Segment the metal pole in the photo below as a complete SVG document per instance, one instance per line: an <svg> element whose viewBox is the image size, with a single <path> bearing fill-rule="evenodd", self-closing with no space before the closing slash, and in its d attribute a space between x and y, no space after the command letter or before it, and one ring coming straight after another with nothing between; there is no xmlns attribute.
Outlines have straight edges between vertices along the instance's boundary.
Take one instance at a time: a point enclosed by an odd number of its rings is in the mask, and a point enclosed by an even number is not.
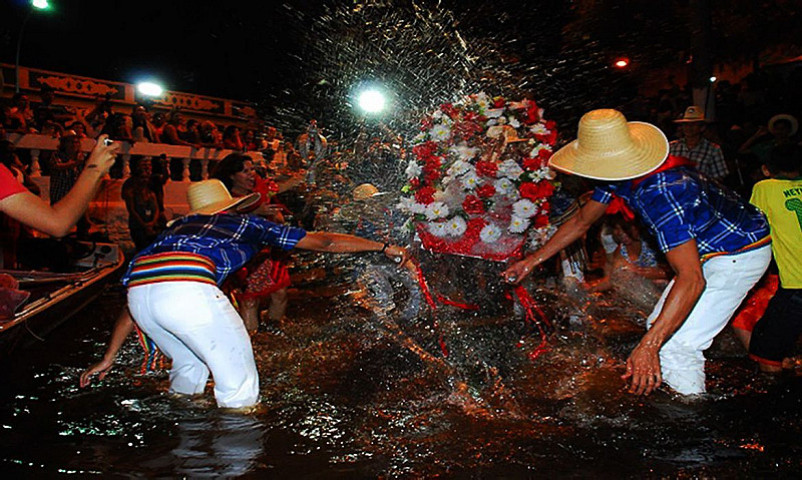
<svg viewBox="0 0 802 480"><path fill-rule="evenodd" d="M18 37L16 52L15 67L15 93L19 93L20 89L20 55L22 39L25 27L32 13L32 9L29 9L27 14L24 19L22 23Z"/></svg>

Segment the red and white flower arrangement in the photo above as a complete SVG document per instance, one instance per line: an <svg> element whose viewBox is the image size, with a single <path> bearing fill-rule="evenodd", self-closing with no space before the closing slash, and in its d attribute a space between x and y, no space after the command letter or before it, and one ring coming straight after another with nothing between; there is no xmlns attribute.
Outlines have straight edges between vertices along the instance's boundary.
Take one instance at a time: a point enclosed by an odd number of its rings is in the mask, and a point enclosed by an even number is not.
<svg viewBox="0 0 802 480"><path fill-rule="evenodd" d="M421 132L413 139L412 157L406 169L407 183L402 190L405 194L398 207L414 217L418 234L426 247L436 251L499 260L520 254L525 240L529 238L535 246L545 240L553 230L549 223L550 199L556 187L553 172L546 166L557 139L556 123L544 119L542 111L533 100L512 101L480 93L467 96L458 102L444 104L421 121Z"/></svg>

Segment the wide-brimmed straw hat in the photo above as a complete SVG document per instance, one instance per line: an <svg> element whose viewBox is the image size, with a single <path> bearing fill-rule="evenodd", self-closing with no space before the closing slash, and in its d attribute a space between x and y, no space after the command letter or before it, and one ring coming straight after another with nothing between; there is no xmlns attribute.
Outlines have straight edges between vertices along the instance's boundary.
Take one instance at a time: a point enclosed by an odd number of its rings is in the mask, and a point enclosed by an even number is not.
<svg viewBox="0 0 802 480"><path fill-rule="evenodd" d="M358 201L367 199L379 194L379 190L373 185L369 183L365 183L358 186L353 190L352 195L353 200Z"/></svg>
<svg viewBox="0 0 802 480"><path fill-rule="evenodd" d="M674 123L686 123L705 122L704 108L697 106L693 105L688 107L687 107L682 117L674 120Z"/></svg>
<svg viewBox="0 0 802 480"><path fill-rule="evenodd" d="M261 196L258 192L252 193L246 196L236 198L232 197L225 185L219 180L215 179L211 179L193 183L188 187L187 194L187 198L190 210L186 216L198 214L212 215L227 210L233 209L244 210L258 202ZM168 227L179 219L174 219L168 222Z"/></svg>
<svg viewBox="0 0 802 480"><path fill-rule="evenodd" d="M558 171L598 180L615 181L633 179L649 173L658 168L667 158L669 147L668 140L661 130L653 125L643 122L628 122L621 112L611 109L601 109L588 112L580 119L577 139L567 145L558 151L550 158L549 165Z"/></svg>
<svg viewBox="0 0 802 480"><path fill-rule="evenodd" d="M768 129L770 133L774 134L774 130L775 124L779 121L785 121L789 122L791 126L791 130L788 135L794 135L798 130L798 120L794 116L787 114L779 114L774 116L769 120L768 125Z"/></svg>

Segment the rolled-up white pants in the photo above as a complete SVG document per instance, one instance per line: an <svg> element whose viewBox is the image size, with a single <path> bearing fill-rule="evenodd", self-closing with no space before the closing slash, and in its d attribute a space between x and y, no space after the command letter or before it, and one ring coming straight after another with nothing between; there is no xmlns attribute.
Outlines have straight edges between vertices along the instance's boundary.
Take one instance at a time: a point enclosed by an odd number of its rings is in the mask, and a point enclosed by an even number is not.
<svg viewBox="0 0 802 480"><path fill-rule="evenodd" d="M138 325L172 361L172 368L170 372L171 391L182 394L196 394L203 393L210 371L214 380L214 392L218 407L237 408L252 406L259 400L259 382L250 339L242 320L222 291L215 286L198 282L177 282L164 282L133 287L128 290L128 301L130 312Z"/></svg>
<svg viewBox="0 0 802 480"><path fill-rule="evenodd" d="M702 266L703 274L706 281L705 289L685 321L662 347L660 351L661 373L664 381L677 392L685 395L705 393L704 355L703 351L710 347L714 338L726 325L749 291L762 276L771 261L771 251L770 244L762 247L739 254L717 256L706 261ZM647 321L647 329L651 326L661 312L665 301L674 284L673 279L666 288Z"/></svg>

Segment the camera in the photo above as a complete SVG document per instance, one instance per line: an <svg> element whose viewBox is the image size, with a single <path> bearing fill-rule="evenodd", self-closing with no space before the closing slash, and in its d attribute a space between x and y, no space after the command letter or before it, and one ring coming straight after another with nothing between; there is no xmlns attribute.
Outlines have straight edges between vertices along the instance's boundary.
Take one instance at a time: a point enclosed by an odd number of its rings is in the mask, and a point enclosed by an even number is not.
<svg viewBox="0 0 802 480"><path fill-rule="evenodd" d="M110 146L110 145L115 142L112 139L108 138L107 138L103 140L105 146Z"/></svg>

